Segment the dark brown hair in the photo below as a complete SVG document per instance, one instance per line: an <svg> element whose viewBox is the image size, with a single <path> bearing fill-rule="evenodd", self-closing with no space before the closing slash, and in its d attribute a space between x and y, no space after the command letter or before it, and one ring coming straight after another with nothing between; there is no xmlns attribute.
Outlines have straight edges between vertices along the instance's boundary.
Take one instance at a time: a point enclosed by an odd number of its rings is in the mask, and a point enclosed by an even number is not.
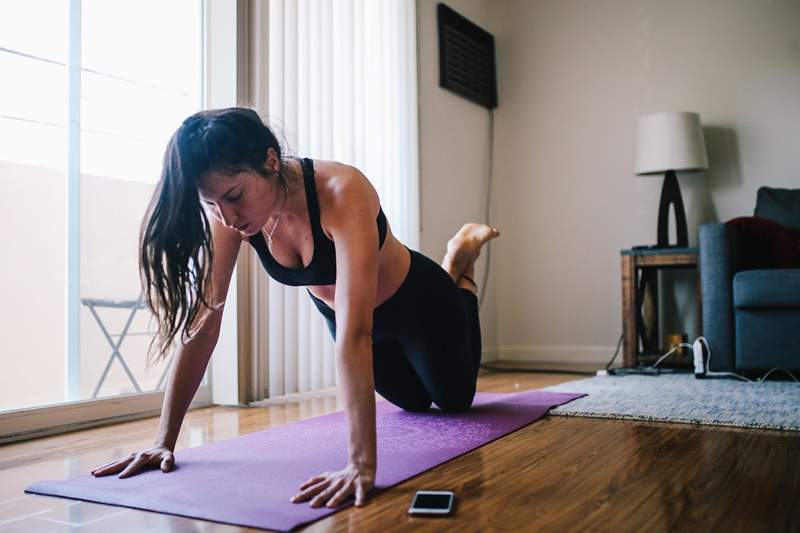
<svg viewBox="0 0 800 533"><path fill-rule="evenodd" d="M187 118L172 136L165 151L162 173L146 212L140 231L139 270L147 305L158 322L158 331L149 346L147 360L149 366L155 342L159 343L155 360L166 358L176 336L182 329L181 342L191 337L207 315L201 312L201 305L208 310L220 308L223 302L211 303L217 297L211 293L213 253L210 225L199 198L198 183L206 173L215 172L233 175L244 170L251 170L266 178L274 177L265 167L268 148L274 149L281 160L281 169L276 178L285 192L289 189L280 146L275 136L255 111L244 108L227 108L199 112Z"/></svg>

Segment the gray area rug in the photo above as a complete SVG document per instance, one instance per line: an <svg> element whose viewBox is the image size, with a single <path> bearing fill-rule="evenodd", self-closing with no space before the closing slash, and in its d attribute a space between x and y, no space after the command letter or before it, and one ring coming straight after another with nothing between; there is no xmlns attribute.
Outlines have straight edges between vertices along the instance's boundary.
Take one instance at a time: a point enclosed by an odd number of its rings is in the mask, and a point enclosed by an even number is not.
<svg viewBox="0 0 800 533"><path fill-rule="evenodd" d="M601 376L559 384L543 389L548 391L584 393L589 395L550 410L553 415L578 416L701 424L800 431L800 384L790 381L768 381L756 384L730 379L696 379L693 374L663 374L658 376Z"/></svg>

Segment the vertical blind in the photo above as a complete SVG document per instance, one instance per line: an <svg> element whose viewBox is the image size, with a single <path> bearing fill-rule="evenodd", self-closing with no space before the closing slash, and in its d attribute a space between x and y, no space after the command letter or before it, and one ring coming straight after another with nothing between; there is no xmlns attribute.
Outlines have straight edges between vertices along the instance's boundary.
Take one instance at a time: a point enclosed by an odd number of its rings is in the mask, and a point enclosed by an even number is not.
<svg viewBox="0 0 800 533"><path fill-rule="evenodd" d="M268 121L279 136L283 133L289 152L305 157L334 160L353 165L366 175L379 194L382 207L395 236L412 249L418 249L419 226L417 119L416 19L415 0L269 0ZM268 292L269 306L269 382L268 395L272 397L333 387L338 384L334 355L334 345L323 319L311 302L305 288L283 286L270 279Z"/></svg>

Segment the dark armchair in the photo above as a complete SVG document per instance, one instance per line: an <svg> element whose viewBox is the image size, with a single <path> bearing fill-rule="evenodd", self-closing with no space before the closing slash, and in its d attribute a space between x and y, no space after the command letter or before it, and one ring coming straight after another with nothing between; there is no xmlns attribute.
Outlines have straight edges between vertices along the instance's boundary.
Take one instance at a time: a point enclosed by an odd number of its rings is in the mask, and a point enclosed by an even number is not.
<svg viewBox="0 0 800 533"><path fill-rule="evenodd" d="M700 268L703 309L703 331L711 350L711 371L760 371L776 367L800 371L800 190L778 189L763 187L758 190L755 217L743 217L724 223L703 224L700 228Z"/></svg>

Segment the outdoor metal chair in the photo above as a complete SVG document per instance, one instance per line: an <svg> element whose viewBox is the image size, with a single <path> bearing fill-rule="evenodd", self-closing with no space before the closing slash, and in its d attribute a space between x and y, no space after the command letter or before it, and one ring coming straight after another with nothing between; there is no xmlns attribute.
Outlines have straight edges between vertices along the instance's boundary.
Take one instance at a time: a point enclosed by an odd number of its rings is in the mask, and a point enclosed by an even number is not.
<svg viewBox="0 0 800 533"><path fill-rule="evenodd" d="M87 307L94 317L99 327L112 349L111 353L100 378L91 397L92 399L96 398L108 374L114 359L118 359L123 369L137 392L142 393L141 388L125 360L120 352L120 347L127 336L153 335L152 331L134 332L128 331L138 310L145 309L144 293L140 292L139 297L135 300L120 300L81 298L82 303ZM128 317L121 332L117 334L110 334L97 311L98 308L107 308L126 309L130 310ZM155 390L161 390L173 359L175 350L169 358L160 378Z"/></svg>

